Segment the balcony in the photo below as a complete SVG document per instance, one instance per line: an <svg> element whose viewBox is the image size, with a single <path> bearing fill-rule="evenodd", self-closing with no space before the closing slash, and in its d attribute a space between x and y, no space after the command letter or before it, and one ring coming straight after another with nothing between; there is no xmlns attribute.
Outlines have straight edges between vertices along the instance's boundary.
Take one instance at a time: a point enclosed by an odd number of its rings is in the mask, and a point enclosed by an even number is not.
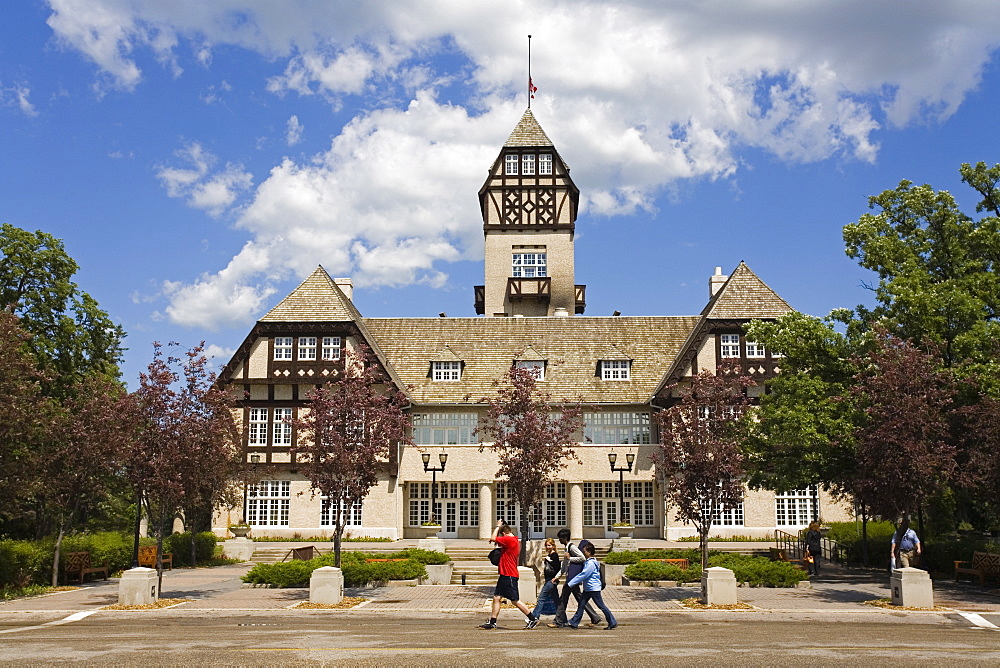
<svg viewBox="0 0 1000 668"><path fill-rule="evenodd" d="M485 286L480 285L478 286L474 286L474 305L476 314L481 315L485 314Z"/></svg>
<svg viewBox="0 0 1000 668"><path fill-rule="evenodd" d="M526 300L548 301L551 297L551 277L525 278L508 277L507 294L508 299L512 302Z"/></svg>
<svg viewBox="0 0 1000 668"><path fill-rule="evenodd" d="M575 313L579 315L584 313L586 305L585 293L586 289L586 285L575 285Z"/></svg>

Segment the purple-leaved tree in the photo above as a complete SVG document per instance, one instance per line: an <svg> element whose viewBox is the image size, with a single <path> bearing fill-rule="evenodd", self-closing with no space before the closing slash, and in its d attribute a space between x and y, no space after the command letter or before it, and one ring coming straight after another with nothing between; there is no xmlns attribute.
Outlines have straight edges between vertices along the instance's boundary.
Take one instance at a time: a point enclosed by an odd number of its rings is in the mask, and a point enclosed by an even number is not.
<svg viewBox="0 0 1000 668"><path fill-rule="evenodd" d="M528 537L529 510L541 501L546 487L552 480L555 473L564 467L567 459L577 458L572 447L579 440L578 436L583 426L580 404L566 401L558 405L552 405L550 395L538 390L535 372L515 365L493 383L497 388L497 396L483 400L487 407L485 418L477 432L481 441L481 451L488 441L490 449L499 457L497 479L506 484L520 511L520 530L522 538ZM522 540L520 563L524 566L527 552L527 540Z"/></svg>
<svg viewBox="0 0 1000 668"><path fill-rule="evenodd" d="M311 390L307 396L308 403L298 419L292 420L296 442L291 451L299 469L311 483L311 489L323 496L334 523L334 550L336 567L341 565L341 546L345 515L355 503L361 502L378 482L378 473L397 445L410 443L407 433L410 423L402 408L408 403L402 391L392 385L391 381L365 347L354 351L345 351L332 380Z"/></svg>
<svg viewBox="0 0 1000 668"><path fill-rule="evenodd" d="M715 373L704 371L693 378L689 387L680 387L681 397L679 402L656 415L660 434L660 443L654 459L665 485L665 495L673 505L680 520L693 524L698 532L703 568L708 568L707 542L711 528L725 508L738 504L743 499L744 477L742 444L745 436L744 420L749 404L745 389L755 384L750 378L742 375L736 364L721 364Z"/></svg>

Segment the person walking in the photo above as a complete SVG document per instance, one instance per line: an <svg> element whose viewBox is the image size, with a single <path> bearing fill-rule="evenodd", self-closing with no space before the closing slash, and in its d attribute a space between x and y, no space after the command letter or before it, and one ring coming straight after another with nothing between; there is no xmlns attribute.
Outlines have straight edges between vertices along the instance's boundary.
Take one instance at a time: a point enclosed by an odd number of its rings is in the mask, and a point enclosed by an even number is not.
<svg viewBox="0 0 1000 668"><path fill-rule="evenodd" d="M547 625L551 628L558 628L567 625L567 610L570 594L579 603L581 599L581 592L579 587L571 587L568 581L582 571L586 558L581 548L591 544L588 540L582 540L579 547L569 541L571 534L569 529L563 528L558 532L557 537L566 550L562 564L561 573L567 577L562 589L554 622ZM590 617L592 627L600 624L603 620L592 605L588 603L585 607L587 613Z"/></svg>
<svg viewBox="0 0 1000 668"><path fill-rule="evenodd" d="M900 567L907 568L916 565L922 550L921 543L916 533L912 528L908 528L903 534L899 542L898 560ZM898 532L894 532L892 539L890 558L895 565L897 538Z"/></svg>
<svg viewBox="0 0 1000 668"><path fill-rule="evenodd" d="M807 558L808 570L810 575L819 575L819 565L822 554L822 547L821 543L822 535L819 530L819 523L814 521L809 526L805 536L805 553Z"/></svg>
<svg viewBox="0 0 1000 668"><path fill-rule="evenodd" d="M554 539L548 538L544 543L547 554L543 563L543 573L544 583L539 593L536 605L532 613L535 618L539 618L547 601L551 600L558 610L559 594L558 585L561 568L561 561Z"/></svg>
<svg viewBox="0 0 1000 668"><path fill-rule="evenodd" d="M502 549L500 560L498 566L498 580L495 588L492 605L491 619L478 627L482 629L497 629L496 623L501 607L501 600L506 598L528 617L525 629L534 629L538 622L538 618L519 600L518 579L518 562L520 551L520 541L513 533L512 529L500 519L492 533L490 541L494 543Z"/></svg>
<svg viewBox="0 0 1000 668"><path fill-rule="evenodd" d="M608 624L605 630L612 630L618 627L618 622L603 600L600 566L595 556L595 550L592 544L588 543L582 548L586 558L582 571L568 582L568 586L582 585L583 589L579 606L572 619L568 620L567 627L576 629L582 619L586 605L592 601L604 614Z"/></svg>

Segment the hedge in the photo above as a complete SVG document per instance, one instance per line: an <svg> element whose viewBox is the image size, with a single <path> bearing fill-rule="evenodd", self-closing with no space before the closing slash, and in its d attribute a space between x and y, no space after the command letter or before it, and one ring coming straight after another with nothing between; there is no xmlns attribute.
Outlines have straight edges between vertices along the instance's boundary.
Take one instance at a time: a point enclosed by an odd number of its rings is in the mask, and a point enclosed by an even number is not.
<svg viewBox="0 0 1000 668"><path fill-rule="evenodd" d="M345 586L360 586L368 583L392 580L407 580L426 576L425 564L444 564L451 560L445 553L416 549L407 549L390 554L347 551L341 553L341 565ZM320 567L335 565L335 555L329 554L306 561L302 560L272 564L257 564L242 578L244 582L256 584L268 584L278 587L307 587L313 570ZM366 559L405 559L405 561L379 561L367 562Z"/></svg>
<svg viewBox="0 0 1000 668"><path fill-rule="evenodd" d="M701 552L698 548L655 549L638 551L613 551L608 553L603 562L609 564L637 564L643 559L687 559L693 564L701 562ZM709 551L710 556L720 553L717 551Z"/></svg>
<svg viewBox="0 0 1000 668"><path fill-rule="evenodd" d="M793 587L800 581L807 579L808 574L786 562L774 562L767 558L747 555L726 553L717 553L709 555L709 567L721 566L732 570L737 581L747 583L753 587ZM625 576L630 579L647 581L652 580L675 580L679 582L691 582L700 581L702 573L700 558L691 561L691 568L681 569L673 564L649 561L632 563L625 570ZM658 558L691 558L686 555L680 557L655 557ZM643 550L642 554L645 559L647 553Z"/></svg>
<svg viewBox="0 0 1000 668"><path fill-rule="evenodd" d="M173 565L178 566L191 566L190 560L191 544L191 532L173 534L164 538L163 552L172 553ZM212 531L196 533L195 537L196 561L201 562L210 560L214 558L218 538Z"/></svg>

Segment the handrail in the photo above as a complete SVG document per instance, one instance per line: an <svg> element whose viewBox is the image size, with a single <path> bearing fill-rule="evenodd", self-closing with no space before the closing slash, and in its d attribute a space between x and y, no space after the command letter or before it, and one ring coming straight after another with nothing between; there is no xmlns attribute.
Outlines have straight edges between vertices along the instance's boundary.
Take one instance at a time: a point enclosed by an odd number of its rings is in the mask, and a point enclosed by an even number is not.
<svg viewBox="0 0 1000 668"><path fill-rule="evenodd" d="M805 548L804 529L797 536L780 530L775 530L775 537L776 547L785 551L786 555L790 558L800 559L804 557ZM821 546L822 558L835 563L846 564L846 548L835 541L826 537L821 537Z"/></svg>

